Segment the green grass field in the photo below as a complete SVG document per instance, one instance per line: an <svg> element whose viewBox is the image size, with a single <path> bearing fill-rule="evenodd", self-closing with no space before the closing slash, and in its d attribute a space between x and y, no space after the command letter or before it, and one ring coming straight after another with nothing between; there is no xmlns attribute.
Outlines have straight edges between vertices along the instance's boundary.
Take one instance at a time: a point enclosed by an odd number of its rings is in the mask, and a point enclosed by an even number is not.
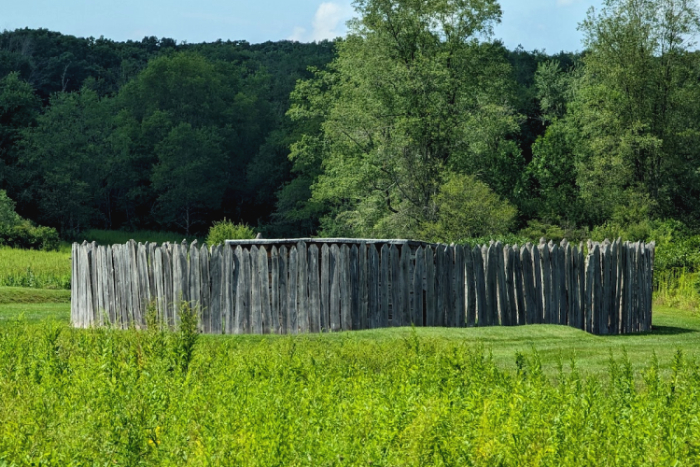
<svg viewBox="0 0 700 467"><path fill-rule="evenodd" d="M0 288L0 465L429 465L483 465L506 466L551 465L696 465L700 460L700 315L668 308L654 310L654 332L643 335L600 337L569 328L549 325L482 329L403 328L302 336L196 336L182 332L98 330L75 330L68 327L70 305L66 291Z"/></svg>

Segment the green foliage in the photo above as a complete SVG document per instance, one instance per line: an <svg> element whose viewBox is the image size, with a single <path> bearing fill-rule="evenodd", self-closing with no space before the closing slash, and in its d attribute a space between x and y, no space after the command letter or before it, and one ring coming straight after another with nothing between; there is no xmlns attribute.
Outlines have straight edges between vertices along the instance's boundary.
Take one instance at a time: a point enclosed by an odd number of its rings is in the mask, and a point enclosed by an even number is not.
<svg viewBox="0 0 700 467"><path fill-rule="evenodd" d="M499 46L478 39L489 36L500 17L500 8L495 1L457 1L367 0L354 3L359 17L351 22L349 36L337 45L338 56L326 70L316 70L314 79L298 83L293 95L293 103L288 113L293 120L302 124L320 122L321 131L306 131L292 147L292 158L296 164L308 168L304 173L312 178L312 200L326 207L321 234L330 235L342 233L360 236L395 237L416 236L424 222L434 222L433 198L451 171L476 175L502 196L511 194L522 161L516 144L507 137L518 132L518 118L507 104L510 86L510 69Z"/></svg>
<svg viewBox="0 0 700 467"><path fill-rule="evenodd" d="M434 199L436 213L434 222L425 223L422 228L421 237L431 241L449 243L472 237L496 236L506 234L513 224L516 213L516 208L506 201L502 200L484 183L469 175L451 175L441 187Z"/></svg>
<svg viewBox="0 0 700 467"><path fill-rule="evenodd" d="M29 220L23 219L15 213L15 203L9 198L4 190L0 190L0 246L7 246L15 248L33 249L49 251L58 249L60 241L57 231L50 227L37 226Z"/></svg>
<svg viewBox="0 0 700 467"><path fill-rule="evenodd" d="M236 240L251 239L255 238L255 233L253 229L247 225L243 224L234 224L232 221L224 219L224 220L216 222L210 227L206 242L210 245L214 245L223 244L227 240Z"/></svg>
<svg viewBox="0 0 700 467"><path fill-rule="evenodd" d="M529 239L533 242L537 242L541 238L558 242L566 238L571 243L576 243L590 239L587 229L579 229L541 222L534 220L528 222L527 227L519 231L519 235ZM617 236L608 238L617 238Z"/></svg>
<svg viewBox="0 0 700 467"><path fill-rule="evenodd" d="M611 359L602 378L586 376L575 361L552 369L537 352L519 352L514 361L512 352L505 371L483 348L457 340L428 337L418 332L382 339L343 336L199 339L187 372L173 371L179 336L157 330L127 331L107 329L80 331L52 324L30 326L20 321L0 327L0 395L6 410L0 410L0 458L10 464L80 465L104 462L115 465L338 465L594 465L679 465L696 456L700 392L698 367L679 352L671 362L650 360L643 371L637 371L626 357Z"/></svg>

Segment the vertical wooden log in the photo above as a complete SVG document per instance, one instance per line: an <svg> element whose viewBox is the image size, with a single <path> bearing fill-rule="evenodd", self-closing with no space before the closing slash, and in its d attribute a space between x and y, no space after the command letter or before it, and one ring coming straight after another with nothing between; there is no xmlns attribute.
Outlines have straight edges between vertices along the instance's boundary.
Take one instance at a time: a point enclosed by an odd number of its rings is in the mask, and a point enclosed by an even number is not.
<svg viewBox="0 0 700 467"><path fill-rule="evenodd" d="M398 247L393 243L390 248L391 283L392 297L392 326L397 327L407 324L402 321L403 316L402 309L403 305L402 302L401 287L400 283L401 279L400 272L400 256Z"/></svg>
<svg viewBox="0 0 700 467"><path fill-rule="evenodd" d="M465 245L463 249L465 268L465 326L470 327L475 326L476 320L476 300L475 277L475 267L474 263L473 252L470 247Z"/></svg>
<svg viewBox="0 0 700 467"><path fill-rule="evenodd" d="M543 310L543 322L546 324L553 324L552 301L552 289L551 260L548 245L544 243L540 243L537 247L540 254L540 267L542 276Z"/></svg>
<svg viewBox="0 0 700 467"><path fill-rule="evenodd" d="M83 320L83 327L86 328L93 326L94 322L95 306L93 289L92 271L94 267L93 262L94 253L90 244L84 246L83 253L82 281L85 285L84 287L85 293L85 312Z"/></svg>
<svg viewBox="0 0 700 467"><path fill-rule="evenodd" d="M380 261L381 266L380 267L380 314L378 326L382 328L388 327L389 319L389 307L391 291L390 282L390 250L388 245L384 244L381 248Z"/></svg>
<svg viewBox="0 0 700 467"><path fill-rule="evenodd" d="M538 245L532 245L530 253L532 258L533 268L533 275L535 286L535 302L536 306L535 313L535 319L533 324L537 323L538 324L544 322L544 307L545 309L544 298L545 294L544 291L542 269L542 263L540 255L540 249Z"/></svg>
<svg viewBox="0 0 700 467"><path fill-rule="evenodd" d="M88 252L90 260L89 267L88 280L91 290L92 306L91 313L89 317L90 326L97 326L99 322L99 275L97 261L97 247L96 242L93 242L88 245Z"/></svg>
<svg viewBox="0 0 700 467"><path fill-rule="evenodd" d="M341 327L343 331L348 331L352 330L352 317L351 313L352 307L351 300L350 263L350 250L347 244L343 244L340 249L341 259L341 263L342 265L340 270L341 280L340 288L341 294Z"/></svg>
<svg viewBox="0 0 700 467"><path fill-rule="evenodd" d="M183 299L183 274L185 274L186 268L186 261L183 269L183 260L184 256L181 251L181 245L177 243L173 243L172 248L173 291L172 296L172 306L173 326L177 327L179 324L180 303Z"/></svg>
<svg viewBox="0 0 700 467"><path fill-rule="evenodd" d="M330 264L331 260L330 253L330 249L327 244L323 244L321 250L321 286L320 284L321 295L320 299L321 303L321 327L324 332L328 332L331 328L330 323L330 297L331 278L330 273L331 269Z"/></svg>
<svg viewBox="0 0 700 467"><path fill-rule="evenodd" d="M222 332L221 323L222 297L222 257L220 245L215 245L211 247L210 266L211 289L210 296L210 310L208 323L205 321L205 332L213 334L219 334Z"/></svg>
<svg viewBox="0 0 700 467"><path fill-rule="evenodd" d="M147 246L141 243L134 243L136 263L135 261L136 270L135 271L138 277L138 286L136 290L139 296L138 300L141 312L140 317L139 327L144 327L146 323L145 319L150 300L150 286L148 282Z"/></svg>
<svg viewBox="0 0 700 467"><path fill-rule="evenodd" d="M233 332L241 334L246 333L254 333L253 314L253 299L252 295L253 279L253 264L254 258L252 250L249 250L238 245L235 250L232 250L231 261L233 264L233 274L231 278L231 283L235 285L235 295L231 295L235 302L235 324L233 327ZM231 246L225 245L225 249L231 249ZM224 274L228 274L225 269Z"/></svg>
<svg viewBox="0 0 700 467"><path fill-rule="evenodd" d="M593 316L593 328L595 334L601 334L604 327L607 327L607 322L603 323L603 315L602 311L603 305L603 267L601 250L601 246L599 243L595 243L593 247L594 274L593 307L594 305Z"/></svg>
<svg viewBox="0 0 700 467"><path fill-rule="evenodd" d="M612 257L611 244L607 238L601 246L601 289L600 325L599 332L603 335L609 334L611 312L610 308L612 287L612 278L611 274L612 270Z"/></svg>
<svg viewBox="0 0 700 467"><path fill-rule="evenodd" d="M571 248L568 242L565 239L560 242L560 262L563 268L562 275L563 279L562 292L562 314L560 324L571 325L572 299L571 290L572 292L572 279L573 275L572 270L572 265Z"/></svg>
<svg viewBox="0 0 700 467"><path fill-rule="evenodd" d="M201 321L201 265L199 259L199 247L197 244L197 240L192 242L189 248L190 251L188 267L189 283L189 288L188 297L191 309L196 310L200 321ZM201 327L201 322L199 324Z"/></svg>
<svg viewBox="0 0 700 467"><path fill-rule="evenodd" d="M240 328L239 323L243 320L247 319L247 316L238 316L236 307L237 303L236 295L239 291L238 287L238 283L234 283L235 260L235 251L232 245L224 243L222 250L222 312L221 317L223 333L228 334L237 334L246 332ZM249 275L251 257L248 253L248 271L245 272ZM250 276L248 276L248 284L250 284Z"/></svg>
<svg viewBox="0 0 700 467"><path fill-rule="evenodd" d="M106 246L105 251L105 275L107 282L106 286L108 296L107 301L108 311L108 315L111 325L115 325L117 323L118 309L116 303L115 288L114 284L115 276L113 265L113 255L111 246Z"/></svg>
<svg viewBox="0 0 700 467"><path fill-rule="evenodd" d="M298 287L297 304L297 332L302 333L309 333L309 320L308 273L308 249L306 243L301 241L297 243L297 283Z"/></svg>
<svg viewBox="0 0 700 467"><path fill-rule="evenodd" d="M647 313L646 322L647 326L645 330L650 332L653 328L652 320L653 304L653 287L654 283L653 279L654 271L655 249L655 242L653 241L647 245L648 253L648 270L647 285L648 289L647 300Z"/></svg>
<svg viewBox="0 0 700 467"><path fill-rule="evenodd" d="M277 246L273 245L270 254L270 292L271 314L271 332L275 334L280 334L280 311L279 288L279 252Z"/></svg>
<svg viewBox="0 0 700 467"><path fill-rule="evenodd" d="M154 265L155 259L155 252L157 248L157 244L152 242L146 242L147 252L147 259L149 266L148 270L149 276L149 292L152 299L157 303L157 298L156 287L155 280L156 282Z"/></svg>
<svg viewBox="0 0 700 467"><path fill-rule="evenodd" d="M507 309L508 305L508 302L506 290L505 269L504 249L503 244L499 241L495 242L497 266L497 277L496 275L498 301L500 324L503 325L507 325L504 318L511 312ZM497 320L494 324L498 324Z"/></svg>
<svg viewBox="0 0 700 467"><path fill-rule="evenodd" d="M589 246L586 258L585 267L585 303L584 310L585 330L591 334L593 331L593 315L594 307L593 303L594 299L594 266L595 268L592 244L589 243Z"/></svg>
<svg viewBox="0 0 700 467"><path fill-rule="evenodd" d="M200 266L200 310L202 319L201 326L202 332L206 333L210 333L211 325L211 311L210 307L211 303L211 282L209 257L209 248L205 242L200 248L199 254Z"/></svg>
<svg viewBox="0 0 700 467"><path fill-rule="evenodd" d="M411 254L411 250L409 244L402 244L400 251L401 256L400 261L400 273L401 301L402 305L401 310L402 315L401 319L404 325L408 325L412 322L410 311L410 298L411 290L410 286L411 282L410 270Z"/></svg>
<svg viewBox="0 0 700 467"><path fill-rule="evenodd" d="M557 259L558 271L558 279L559 283L558 288L559 292L558 305L559 324L566 325L567 323L568 304L567 299L567 284L566 261L566 243L565 243L558 246L558 255Z"/></svg>
<svg viewBox="0 0 700 467"><path fill-rule="evenodd" d="M486 310L487 306L486 299L485 270L484 260L483 259L482 248L477 245L472 249L472 257L474 266L475 284L475 295L477 319L476 325L481 326L486 326Z"/></svg>
<svg viewBox="0 0 700 467"><path fill-rule="evenodd" d="M250 251L251 269L251 328L252 334L262 334L265 332L264 321L264 286L265 288L264 278L267 274L267 261L266 252L263 246L252 246ZM263 266L263 258L265 263Z"/></svg>
<svg viewBox="0 0 700 467"><path fill-rule="evenodd" d="M71 287L70 291L71 297L71 325L74 327L79 327L79 319L78 315L79 311L78 300L78 285L77 287L78 279L78 244L73 241L71 248Z"/></svg>
<svg viewBox="0 0 700 467"><path fill-rule="evenodd" d="M514 290L516 311L515 320L518 325L522 325L526 324L524 298L523 296L524 292L524 287L521 260L521 249L517 244L512 247L512 252L513 286Z"/></svg>
<svg viewBox="0 0 700 467"><path fill-rule="evenodd" d="M352 330L358 330L362 329L361 314L361 302L360 304L361 290L359 280L359 249L357 245L352 245L350 249L350 273L351 295L351 304Z"/></svg>
<svg viewBox="0 0 700 467"><path fill-rule="evenodd" d="M537 291L535 286L534 269L531 253L532 249L532 245L528 243L521 248L520 254L520 258L523 284L522 288L523 294L524 319L522 324L532 324L537 322L537 306L536 301Z"/></svg>
<svg viewBox="0 0 700 467"><path fill-rule="evenodd" d="M454 293L452 319L452 325L455 327L465 327L466 321L465 284L465 268L464 249L462 245L454 245L452 250L453 254L453 275Z"/></svg>
<svg viewBox="0 0 700 467"><path fill-rule="evenodd" d="M367 281L368 287L368 327L373 329L378 327L379 303L379 259L377 250L375 244L367 244L368 254L368 277Z"/></svg>
<svg viewBox="0 0 700 467"><path fill-rule="evenodd" d="M173 282L173 266L171 246L167 241L165 244L161 245L161 250L163 269L163 293L164 315L165 321L163 323L169 327L174 327L173 300L173 291L174 287Z"/></svg>
<svg viewBox="0 0 700 467"><path fill-rule="evenodd" d="M559 247L550 240L548 247L550 255L550 260L552 280L551 292L552 296L551 301L552 310L551 314L552 320L552 324L560 324L561 320L560 311L561 313L561 302L560 304L561 291L560 284L561 266L559 263Z"/></svg>
<svg viewBox="0 0 700 467"><path fill-rule="evenodd" d="M288 312L287 316L288 332L290 334L298 334L297 311L298 277L298 251L297 246L293 246L290 248L289 259L289 264L287 288L288 292L287 305Z"/></svg>
<svg viewBox="0 0 700 467"><path fill-rule="evenodd" d="M95 250L95 270L93 274L96 278L96 301L97 305L96 310L96 319L95 324L99 326L103 326L103 318L105 313L104 292L105 287L103 285L104 279L103 264L104 266L103 253L104 247L98 245Z"/></svg>
<svg viewBox="0 0 700 467"><path fill-rule="evenodd" d="M75 265L76 269L75 273L72 277L72 286L74 286L76 290L76 316L73 323L75 327L80 328L85 327L85 311L87 307L86 302L86 296L85 283L83 279L83 272L84 266L83 261L83 251L87 242L77 245L76 252Z"/></svg>
<svg viewBox="0 0 700 467"><path fill-rule="evenodd" d="M288 309L289 305L288 301L289 295L288 291L289 271L289 253L286 245L281 245L279 252L280 256L279 265L279 279L280 323L279 333L284 334L288 333L289 327L288 321L289 315Z"/></svg>
<svg viewBox="0 0 700 467"><path fill-rule="evenodd" d="M362 242L359 247L358 255L359 257L359 276L360 298L360 329L368 329L368 265L367 267L368 260L367 243Z"/></svg>
<svg viewBox="0 0 700 467"><path fill-rule="evenodd" d="M333 333L341 330L340 301L340 248L335 244L333 244L330 249L330 276L331 280L330 287L330 329Z"/></svg>
<svg viewBox="0 0 700 467"><path fill-rule="evenodd" d="M258 248L257 269L257 274L259 277L259 281L262 316L262 330L263 334L269 334L275 331L273 324L270 295L270 273L268 261L268 254L266 248L262 245Z"/></svg>
<svg viewBox="0 0 700 467"><path fill-rule="evenodd" d="M617 274L619 250L617 241L614 240L610 245L609 250L610 256L608 273L609 277L608 284L609 290L606 294L607 300L607 309L609 320L608 334L619 334L619 310L615 307L617 292Z"/></svg>
<svg viewBox="0 0 700 467"><path fill-rule="evenodd" d="M127 245L128 251L129 271L131 286L131 292L132 296L131 300L133 321L136 328L141 328L144 323L143 315L144 311L144 305L141 301L140 292L140 285L138 263L138 248L136 243L134 240L130 240Z"/></svg>
<svg viewBox="0 0 700 467"><path fill-rule="evenodd" d="M315 333L321 332L321 307L320 274L319 251L318 246L311 244L308 249L309 260L308 269L309 291L309 331Z"/></svg>
<svg viewBox="0 0 700 467"><path fill-rule="evenodd" d="M487 307L486 320L485 325L490 326L499 324L498 313L498 293L497 289L498 279L498 261L496 247L495 243L492 242L487 249L485 271Z"/></svg>
<svg viewBox="0 0 700 467"><path fill-rule="evenodd" d="M423 275L425 267L425 253L420 245L415 252L415 266L414 266L412 282L413 288L412 313L412 321L415 326L425 326L423 303Z"/></svg>
<svg viewBox="0 0 700 467"><path fill-rule="evenodd" d="M505 280L506 304L506 309L504 325L511 326L517 325L517 308L515 292L514 261L514 252L509 245L505 245L503 249Z"/></svg>

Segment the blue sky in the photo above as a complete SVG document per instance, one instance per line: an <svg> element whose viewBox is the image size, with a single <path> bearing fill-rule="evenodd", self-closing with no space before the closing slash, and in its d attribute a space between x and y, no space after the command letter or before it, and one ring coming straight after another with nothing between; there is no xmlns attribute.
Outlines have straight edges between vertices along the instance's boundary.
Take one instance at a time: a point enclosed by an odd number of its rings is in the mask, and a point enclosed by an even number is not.
<svg viewBox="0 0 700 467"><path fill-rule="evenodd" d="M252 43L288 39L308 41L337 37L345 32L344 22L353 15L351 0L197 0L0 0L0 29L31 28L44 28L78 36L104 37L116 40L139 40L146 36L168 37L191 43L221 39L246 40ZM495 37L502 39L510 49L522 44L526 50L544 49L550 54L561 50L572 51L581 49L581 34L575 29L590 6L600 7L601 0L500 0L503 11L502 23L495 29Z"/></svg>

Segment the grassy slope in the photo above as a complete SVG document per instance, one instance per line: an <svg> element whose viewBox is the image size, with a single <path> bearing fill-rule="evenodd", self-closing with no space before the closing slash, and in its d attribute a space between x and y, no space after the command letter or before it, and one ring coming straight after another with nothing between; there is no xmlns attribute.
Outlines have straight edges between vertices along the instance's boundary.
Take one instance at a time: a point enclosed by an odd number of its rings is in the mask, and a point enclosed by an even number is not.
<svg viewBox="0 0 700 467"><path fill-rule="evenodd" d="M646 367L655 352L664 370L668 370L674 353L680 349L690 358L700 357L700 315L668 308L657 308L653 320L655 329L652 333L621 336L594 336L584 332L563 326L545 325L457 329L433 328L416 328L419 337L452 340L465 340L484 347L488 351L492 351L495 362L502 368L514 369L516 352L529 354L534 349L540 354L544 368L549 373L555 372L561 359L566 367L574 356L580 369L589 374L606 374L611 353L616 358L620 358L626 351L635 370ZM69 292L10 288L0 288L0 324L20 318L31 323L39 324L44 321L56 321L67 323L70 317ZM309 339L317 339L370 341L401 340L410 336L411 328L384 329L344 333L304 336ZM285 336L205 336L205 339L236 339L242 341L258 342L263 339L279 339Z"/></svg>

